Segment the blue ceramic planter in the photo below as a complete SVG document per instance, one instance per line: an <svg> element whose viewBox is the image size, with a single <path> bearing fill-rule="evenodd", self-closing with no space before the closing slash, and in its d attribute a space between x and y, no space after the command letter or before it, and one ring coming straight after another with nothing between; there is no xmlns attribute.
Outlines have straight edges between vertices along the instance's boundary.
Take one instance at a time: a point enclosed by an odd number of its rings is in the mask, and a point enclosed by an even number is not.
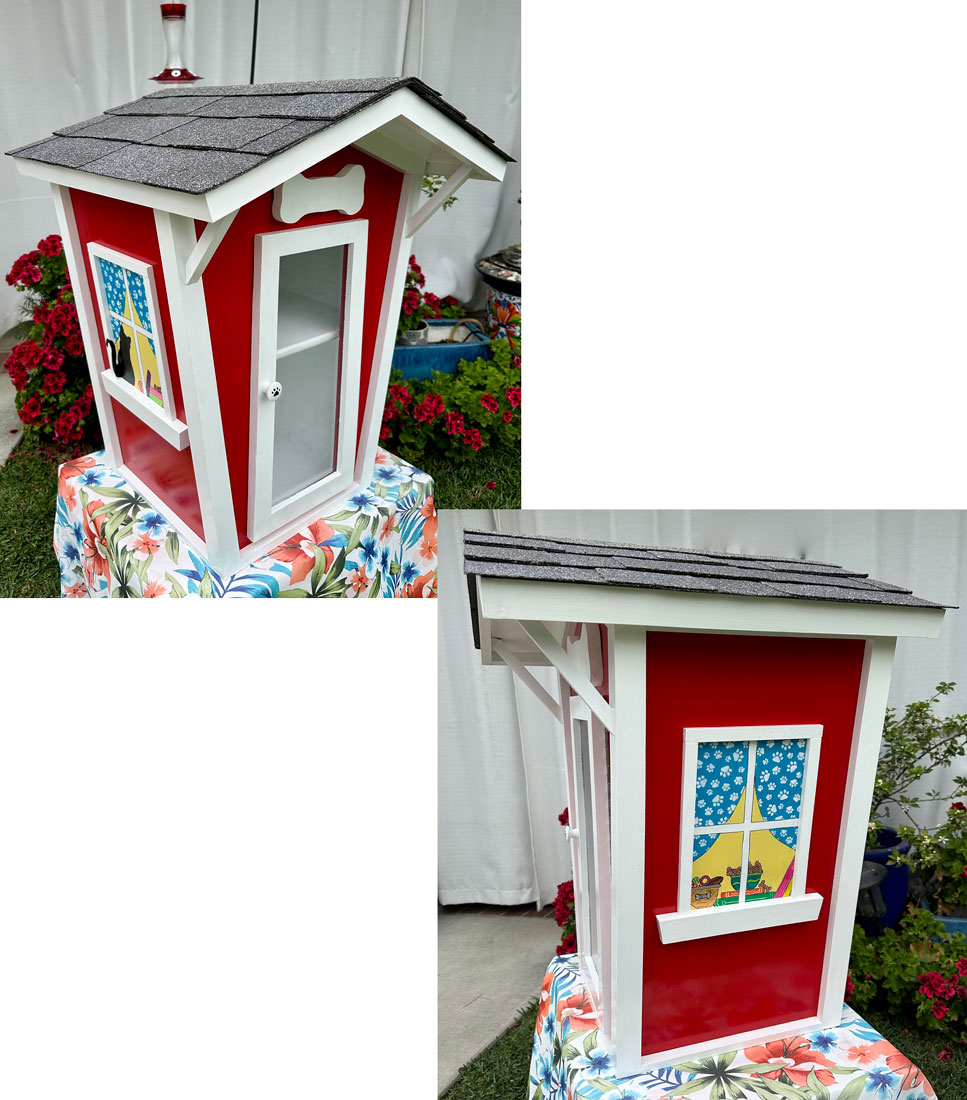
<svg viewBox="0 0 967 1100"><path fill-rule="evenodd" d="M455 373L459 362L464 359L472 361L477 358L491 359L493 353L487 342L472 339L460 344L434 343L410 345L396 344L392 364L394 370L399 370L404 379L429 379L435 371L450 374ZM450 319L427 320L427 325L453 327L454 321ZM476 322L470 320L467 324L476 328L483 334Z"/></svg>
<svg viewBox="0 0 967 1100"><path fill-rule="evenodd" d="M883 928L896 927L904 911L906 905L909 885L909 868L904 865L889 866L888 861L895 847L902 854L906 854L911 847L908 841L900 841L895 831L890 829L882 829L877 836L877 843L883 846L865 851L864 860L881 864L885 867L887 874L880 886L887 911L880 922Z"/></svg>

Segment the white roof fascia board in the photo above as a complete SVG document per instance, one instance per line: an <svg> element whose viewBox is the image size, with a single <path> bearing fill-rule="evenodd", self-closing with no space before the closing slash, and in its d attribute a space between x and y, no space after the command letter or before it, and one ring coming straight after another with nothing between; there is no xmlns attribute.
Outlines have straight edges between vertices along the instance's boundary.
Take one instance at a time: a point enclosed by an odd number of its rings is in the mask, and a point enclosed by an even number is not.
<svg viewBox="0 0 967 1100"><path fill-rule="evenodd" d="M267 192L311 166L378 131L385 125L401 117L414 125L437 143L447 146L460 161L472 165L473 178L500 181L507 166L503 158L409 89L403 88L278 154L206 194L208 214L205 220L215 220Z"/></svg>
<svg viewBox="0 0 967 1100"><path fill-rule="evenodd" d="M62 185L209 222L216 221L336 152L365 138L398 119L408 122L437 145L445 147L462 163L471 165L473 179L501 181L507 168L504 158L408 88L401 89L279 153L205 194L189 195L182 192L18 157L12 158L22 174ZM393 151L387 146L384 153L385 160Z"/></svg>
<svg viewBox="0 0 967 1100"><path fill-rule="evenodd" d="M96 194L205 221L215 220L209 215L206 197L100 175L80 170L17 157L11 157L22 175L48 181L53 184Z"/></svg>
<svg viewBox="0 0 967 1100"><path fill-rule="evenodd" d="M843 603L792 598L754 597L603 586L478 576L478 614L481 618L554 622L579 621L643 626L655 629L710 632L847 637L939 637L944 615L943 608Z"/></svg>

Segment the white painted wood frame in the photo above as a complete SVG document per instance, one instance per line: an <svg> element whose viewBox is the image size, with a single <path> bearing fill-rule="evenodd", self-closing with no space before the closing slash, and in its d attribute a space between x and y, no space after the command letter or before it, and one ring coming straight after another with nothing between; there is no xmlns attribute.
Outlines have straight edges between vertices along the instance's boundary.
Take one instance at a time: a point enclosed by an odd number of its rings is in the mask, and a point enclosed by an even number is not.
<svg viewBox="0 0 967 1100"><path fill-rule="evenodd" d="M582 911L582 918L578 946L581 963L586 975L588 989L596 1008L600 1006L601 987L600 964L601 924L600 901L600 883L597 876L596 825L593 798L591 710L580 698L570 697L570 720L567 735L570 739L575 772L575 802L570 806L569 815L572 830L578 833L577 855L579 871L580 890L575 889L575 906ZM597 951L594 943L596 931Z"/></svg>
<svg viewBox="0 0 967 1100"><path fill-rule="evenodd" d="M732 634L785 635L866 639L872 637L938 637L944 619L943 608L865 604L684 592L478 576L478 619L556 622L576 621L648 626L652 629Z"/></svg>
<svg viewBox="0 0 967 1100"><path fill-rule="evenodd" d="M106 391L177 450L184 450L188 443L188 428L175 414L164 337L153 270L151 265L132 256L96 242L90 242L87 249L91 271L97 291L97 299L105 340L112 340L112 317L129 326L135 335L132 345L132 355L140 365L140 350L137 345L137 334L141 334L154 343L163 408L129 383L118 378L102 345L92 357L94 363L105 362L105 367L99 373L99 381ZM100 265L97 261L101 259L135 273L142 279L149 311L154 327L149 331L145 326L110 309Z"/></svg>
<svg viewBox="0 0 967 1100"><path fill-rule="evenodd" d="M255 284L253 309L248 529L252 541L277 533L280 528L319 507L354 484L357 422L361 366L368 220L356 219L255 235ZM275 404L264 392L277 378L280 262L282 256L337 247L346 248L346 263L341 324L338 375L338 408L334 410L336 445L333 471L278 503L272 504L275 431Z"/></svg>
<svg viewBox="0 0 967 1100"><path fill-rule="evenodd" d="M191 455L204 533L204 555L219 575L226 576L240 568L238 539L215 371L203 277L190 284L184 280L188 262L198 242L194 220L156 209L155 218L186 419L188 424ZM178 522L179 532L190 538L191 531L173 512L170 506L162 501L157 504L161 513Z"/></svg>
<svg viewBox="0 0 967 1100"><path fill-rule="evenodd" d="M805 887L822 732L821 725L686 728L683 732L682 805L679 854L678 913L656 913L660 937L664 944L818 919L823 898L818 894L805 894ZM746 789L744 821L740 824L701 827L696 823L694 812L697 783L697 760L699 745L724 742L748 742ZM805 754L799 815L793 819L753 822L756 759L758 743L767 740L804 740ZM736 834L742 835L741 878L738 903L726 907L692 910L691 890L693 839L697 833ZM794 877L790 897L749 902L745 897L751 835L753 831L767 831L778 828L797 828Z"/></svg>
<svg viewBox="0 0 967 1100"><path fill-rule="evenodd" d="M603 724L609 728L613 728L612 708L593 685L575 658L566 652L553 636L544 623L529 621L521 621L520 625L538 648L554 666Z"/></svg>
<svg viewBox="0 0 967 1100"><path fill-rule="evenodd" d="M826 1027L840 1021L849 962L853 926L868 825L896 644L896 638L874 638L866 643L847 777L847 784L834 872L823 974L820 993L819 1014Z"/></svg>
<svg viewBox="0 0 967 1100"><path fill-rule="evenodd" d="M370 378L357 448L355 468L355 482L361 486L368 486L372 479L382 420L392 366L398 320L400 314L411 243L411 239L404 234L406 220L418 201L425 166L423 160L410 154L406 162L408 166L403 179L383 293L377 338L373 353ZM377 142L374 149L382 149Z"/></svg>
<svg viewBox="0 0 967 1100"><path fill-rule="evenodd" d="M644 958L642 921L634 916L643 912L645 861L645 776L646 628L609 624L610 694L614 717L611 744L611 814L612 844L611 975L614 1007L612 1028L616 1074L619 1078L636 1072L641 1064L642 987Z"/></svg>
<svg viewBox="0 0 967 1100"><path fill-rule="evenodd" d="M111 400L101 383L103 354L98 354L98 349L104 350L98 338L94 303L91 295L86 263L86 256L80 241L69 188L54 184L51 189L60 229L84 346L93 394L94 403L103 435L105 452L108 463L116 468L120 465L121 453Z"/></svg>
<svg viewBox="0 0 967 1100"><path fill-rule="evenodd" d="M171 189L136 183L19 157L12 157L20 174L207 222L215 222L339 151L378 132L387 138L386 153L396 144L411 153L418 146L431 173L449 175L465 163L472 166L472 179L502 181L507 166L504 157L408 88L403 88L296 144L203 195L191 195Z"/></svg>

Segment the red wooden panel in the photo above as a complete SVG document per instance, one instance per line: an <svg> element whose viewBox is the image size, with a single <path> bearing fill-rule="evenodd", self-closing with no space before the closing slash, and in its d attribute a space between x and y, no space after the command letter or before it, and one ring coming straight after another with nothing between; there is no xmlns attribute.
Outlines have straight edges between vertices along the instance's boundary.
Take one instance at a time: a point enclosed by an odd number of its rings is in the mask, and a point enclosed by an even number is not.
<svg viewBox="0 0 967 1100"><path fill-rule="evenodd" d="M646 1054L815 1015L817 1011L835 859L864 650L862 640L779 638L649 632L647 643L647 720L642 1054ZM825 897L818 921L665 945L660 942L654 913L676 910L680 838L683 729L690 726L820 723L824 726L806 888Z"/></svg>
<svg viewBox="0 0 967 1100"><path fill-rule="evenodd" d="M200 537L205 538L190 448L180 451L172 447L126 408L112 399L112 403L125 464Z"/></svg>
<svg viewBox="0 0 967 1100"><path fill-rule="evenodd" d="M236 519L241 536L247 529L250 406L251 394L251 341L255 274L254 235L354 219L369 220L362 346L360 402L357 417L361 423L372 373L378 326L403 178L402 173L351 147L306 170L305 176L333 175L348 164L362 164L366 173L363 208L353 216L331 213L308 215L292 227L273 220L271 192L241 208L203 276ZM197 233L202 232L205 223L197 223Z"/></svg>
<svg viewBox="0 0 967 1100"><path fill-rule="evenodd" d="M174 409L178 419L185 420L184 407L156 228L152 209L71 188L71 196L87 278L94 303L94 331L98 339L98 347L86 351L94 355L96 368L103 371L108 365L105 338L98 306L99 294L87 252L88 242L97 242L152 265ZM199 536L203 536L200 507L190 451L178 452L162 439L149 425L112 400L119 436L122 462L190 525ZM71 272L72 280L79 274Z"/></svg>

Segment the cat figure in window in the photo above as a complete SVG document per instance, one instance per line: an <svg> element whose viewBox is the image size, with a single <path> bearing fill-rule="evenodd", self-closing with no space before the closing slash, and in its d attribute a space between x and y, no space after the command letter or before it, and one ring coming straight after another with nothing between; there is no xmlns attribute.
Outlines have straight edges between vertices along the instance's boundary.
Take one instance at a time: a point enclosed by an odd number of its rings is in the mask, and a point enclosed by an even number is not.
<svg viewBox="0 0 967 1100"><path fill-rule="evenodd" d="M122 329L118 337L117 346L110 340L105 341L106 345L110 352L112 368L117 377L126 377L133 382L134 372L131 357L131 337Z"/></svg>

